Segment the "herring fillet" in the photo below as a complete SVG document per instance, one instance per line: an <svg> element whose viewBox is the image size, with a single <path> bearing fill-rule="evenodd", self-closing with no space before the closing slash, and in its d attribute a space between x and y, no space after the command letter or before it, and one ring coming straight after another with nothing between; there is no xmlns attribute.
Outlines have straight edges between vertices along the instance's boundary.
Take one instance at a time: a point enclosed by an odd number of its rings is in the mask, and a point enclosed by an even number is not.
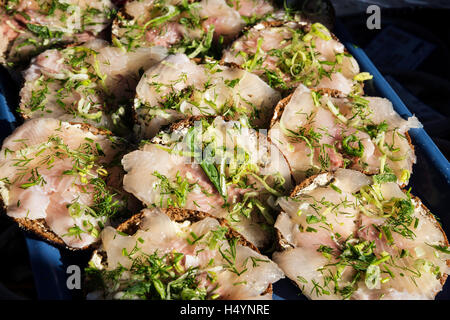
<svg viewBox="0 0 450 320"><path fill-rule="evenodd" d="M108 165L118 151L117 147L111 138L94 130L48 118L29 120L15 130L12 135L5 139L1 152L0 168L1 182L1 196L8 216L17 219L24 219L32 221L42 219L48 228L60 238L65 245L74 248L84 248L96 241L102 225L107 225L109 221L108 217L90 213L96 205L94 198L97 193L96 185L110 191L120 187L121 183L113 180L117 169ZM106 184L100 181L106 175L110 175L112 180ZM105 198L107 191L101 191ZM70 233L76 229L80 233ZM121 201L117 196L116 200Z"/></svg>
<svg viewBox="0 0 450 320"><path fill-rule="evenodd" d="M279 106L285 104L280 114L276 114L268 135L286 156L293 170L294 176L299 184L311 172L332 171L345 166L349 168L372 174L383 172L385 166L389 167L401 183L406 183L408 179L402 176L407 169L410 174L416 160L416 156L407 136L408 129L422 127L417 118L413 116L405 120L396 113L391 102L386 99L377 97L361 97L362 103L357 99L353 100L351 96L333 97L325 92L320 95L320 99L316 101L319 91L311 90L301 84L291 96L280 102ZM356 141L347 143L351 148L362 149L361 155L352 154L345 148L344 141L352 138ZM381 161L384 155L385 160Z"/></svg>
<svg viewBox="0 0 450 320"><path fill-rule="evenodd" d="M163 47L141 48L131 52L125 52L119 48L110 46L106 41L96 39L80 46L70 47L61 50L55 49L47 50L36 57L29 68L24 73L25 83L20 92L20 112L27 119L49 117L67 121L88 123L98 127L103 127L113 131L123 130L124 122L126 121L123 106L133 97L139 77L139 71L146 69L164 58L167 52Z"/></svg>
<svg viewBox="0 0 450 320"><path fill-rule="evenodd" d="M247 128L235 121L225 121L219 116L210 121L209 127L203 127L203 141L210 139L218 144L213 148L221 148L226 146L228 151L232 151L237 146L245 151L249 158L249 165L252 169L253 175L243 170L243 176L233 182L230 175L226 175L227 170L232 170L232 165L226 163L223 177L227 183L220 192L200 163L185 153L180 153L181 150L189 150L184 139L187 131L195 126L180 129L169 134L162 133L162 143L153 142L144 144L139 150L132 151L123 157L122 162L124 168L127 173L124 177L124 189L135 196L148 206L166 207L172 205L182 208L203 211L218 217L228 219L232 227L242 234L259 248L268 244L269 234L262 226L265 220L254 207L249 211L253 212L247 217L239 213L241 205L248 205L248 201L253 198L261 200L261 205L271 212L270 199L274 197L254 175L266 177L268 185L276 186L278 180L283 181L283 190L288 191L292 185L289 165L279 150L263 135L258 135L254 129ZM236 185L242 179L246 180L247 186ZM164 142L166 136L175 140Z"/></svg>
<svg viewBox="0 0 450 320"><path fill-rule="evenodd" d="M147 70L137 85L134 106L137 117L137 127L135 131L143 138L152 138L163 126L191 116L207 116L222 115L238 121L242 116L247 116L251 124L259 128L266 127L275 105L281 97L279 93L271 88L258 77L244 70L231 66L222 66L215 63L198 64L191 60L184 54L169 55L170 56Z"/></svg>
<svg viewBox="0 0 450 320"><path fill-rule="evenodd" d="M225 228L219 221L208 215L199 220L195 219L195 213L190 213L188 220L174 222L171 210L164 210L157 208L143 209L140 215L138 231L131 235L125 235L110 227L106 228L102 233L102 244L100 251L105 253L106 259L101 263L93 256L92 262L100 273L114 271L119 265L123 268L130 268L139 255L151 255L156 253L161 257L167 254L183 254L183 258L178 266L178 271L182 267L185 272L190 268L194 268L198 286L205 289L208 297L215 295L220 299L271 299L271 292L266 292L269 286L284 276L281 270L268 257L257 252L241 240L233 246L234 254L231 260L226 260L224 254L230 252L231 240L235 235L226 235L227 238L215 238L214 242L210 242L214 233ZM120 298L131 299L135 298L142 299L149 296L134 296L127 292L127 279L132 271L120 279L118 284L110 283L104 278L107 283L106 292L99 289L90 292L87 299L115 299ZM193 233L200 239L194 243L190 240ZM133 253L125 257L123 252ZM213 281L211 275L215 275Z"/></svg>
<svg viewBox="0 0 450 320"><path fill-rule="evenodd" d="M311 88L328 88L338 90L346 94L352 92L356 83L353 78L359 73L359 66L354 58L346 55L344 46L337 40L333 38L331 34L325 27L321 26L320 33L307 31L319 24L308 25L304 23L292 21L274 20L274 21L258 23L246 32L223 51L222 60L229 63L234 63L243 67L261 77L273 87L279 90L291 90L301 83ZM326 76L319 73L319 68L330 74ZM276 81L271 73L275 74L279 78ZM284 66L283 62L293 65ZM312 62L306 62L309 58ZM311 38L306 40L307 36Z"/></svg>
<svg viewBox="0 0 450 320"><path fill-rule="evenodd" d="M318 175L300 188L295 189L291 197L278 200L282 210L275 225L285 242L285 250L274 253L273 258L288 277L295 281L304 294L311 299L385 299L389 300L402 299L434 299L435 295L441 290L448 271L447 264L448 255L435 248L448 245L446 237L435 218L424 208L419 199L408 197L396 183L391 182L375 185L371 177L357 171L346 169L338 169L334 174L328 173ZM407 237L400 233L400 229L393 229L387 238L386 228L392 228L392 218L380 216L373 204L366 202L362 190L369 190L368 185L379 192L384 206L389 206L389 200L404 205L410 200L412 220L417 221L407 225L413 232L415 236ZM372 243L372 250L365 253L367 258L372 252L379 260L368 269L358 269L358 262L362 265L364 260L352 260L347 264L342 264L344 257L349 257L349 243L361 248ZM363 270L359 277L355 277L359 270ZM306 230L313 227L316 231ZM377 275L376 270L383 271Z"/></svg>

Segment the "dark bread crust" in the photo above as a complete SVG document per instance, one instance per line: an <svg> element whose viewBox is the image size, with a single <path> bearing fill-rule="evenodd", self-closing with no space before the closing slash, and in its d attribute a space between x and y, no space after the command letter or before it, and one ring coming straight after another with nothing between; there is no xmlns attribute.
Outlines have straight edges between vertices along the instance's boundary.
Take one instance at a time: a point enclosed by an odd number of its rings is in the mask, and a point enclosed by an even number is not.
<svg viewBox="0 0 450 320"><path fill-rule="evenodd" d="M247 240L242 235L231 228L225 219L215 217L208 213L200 211L170 207L168 208L159 208L173 221L179 223L186 221L193 223L197 222L209 217L218 221L221 226L229 228L226 234L226 239L231 239L236 238L238 244L248 247L257 252L260 253L257 247ZM145 212L141 211L133 216L129 219L118 226L117 230L126 234L131 235L135 234L140 228L140 226L145 216ZM101 250L101 248L94 252L94 255L99 255L102 259L102 263L106 264L107 258L106 252ZM261 295L274 293L272 284L271 283Z"/></svg>
<svg viewBox="0 0 450 320"><path fill-rule="evenodd" d="M274 110L273 116L270 123L270 128L271 128L280 120L285 108L290 101L292 97L293 94L291 93L286 97L279 101Z"/></svg>
<svg viewBox="0 0 450 320"><path fill-rule="evenodd" d="M169 127L168 132L171 133L175 131L181 130L185 128L189 128L194 126L197 121L205 120L209 122L211 122L217 117L211 116L191 116L179 121L173 123L169 125ZM231 119L222 116L218 116L225 120L229 120Z"/></svg>
<svg viewBox="0 0 450 320"><path fill-rule="evenodd" d="M55 245L63 247L70 249L77 250L77 248L71 248L65 245L64 241L57 235L52 231L45 221L45 219L40 219L32 220L25 218L11 218L18 224L20 228L37 236L41 239L49 242ZM80 249L87 249L87 247Z"/></svg>
<svg viewBox="0 0 450 320"><path fill-rule="evenodd" d="M113 136L113 134L110 130L103 128L99 128L92 125L88 123L78 122L71 122L70 120L69 124L74 125L80 125L80 126L83 131L87 131L95 135Z"/></svg>
<svg viewBox="0 0 450 320"><path fill-rule="evenodd" d="M295 197L300 194L302 190L311 185L314 181L319 175L328 175L329 177L328 183L327 184L332 181L333 177L332 178L333 174L331 173L321 173L311 176L304 180L294 188L290 195L290 197Z"/></svg>

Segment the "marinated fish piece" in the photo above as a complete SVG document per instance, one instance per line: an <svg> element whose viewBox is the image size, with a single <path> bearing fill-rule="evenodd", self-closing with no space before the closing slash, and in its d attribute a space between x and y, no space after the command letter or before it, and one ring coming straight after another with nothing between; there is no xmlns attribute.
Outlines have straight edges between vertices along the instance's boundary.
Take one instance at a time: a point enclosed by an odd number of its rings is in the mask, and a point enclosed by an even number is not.
<svg viewBox="0 0 450 320"><path fill-rule="evenodd" d="M231 119L239 119L244 116L248 117L252 125L260 128L267 127L275 106L281 98L280 94L269 86L258 77L237 67L220 65L215 61L211 61L201 64L196 63L183 54L178 54L169 56L164 60L147 70L136 87L136 96L134 106L136 113L138 126L136 130L141 137L150 138L159 132L160 128L175 121L192 116L204 116L223 115Z"/></svg>
<svg viewBox="0 0 450 320"><path fill-rule="evenodd" d="M15 130L12 135L5 139L1 150L0 169L0 193L7 215L13 218L24 228L34 232L52 242L72 248L86 248L97 240L101 229L110 223L110 219L118 215L126 210L128 196L121 190L122 174L121 167L117 164L119 153L124 144L118 139L87 125L72 124L54 119L46 118L29 120Z"/></svg>
<svg viewBox="0 0 450 320"><path fill-rule="evenodd" d="M138 47L159 45L171 48L172 52L185 52L190 58L211 53L213 39L217 46L225 43L237 35L244 28L246 24L263 18L274 10L269 2L261 0L232 1L216 0L189 1L183 0L160 0L156 1L150 0L138 1L134 0L126 3L113 24L113 34L120 43L128 50Z"/></svg>
<svg viewBox="0 0 450 320"><path fill-rule="evenodd" d="M382 175L370 177L360 172L347 169L339 169L334 173L325 173L312 177L297 187L290 197L280 198L278 202L282 209L275 225L278 231L282 251L274 253L273 259L291 280L295 282L306 296L311 299L434 299L435 295L442 289L448 273L447 261L450 257L447 238L436 218L424 207L420 200L401 190L397 183L385 182Z"/></svg>
<svg viewBox="0 0 450 320"><path fill-rule="evenodd" d="M274 8L271 1L261 0L226 0L226 3L231 7L238 11L241 16L248 23L252 21L256 21L274 12Z"/></svg>
<svg viewBox="0 0 450 320"><path fill-rule="evenodd" d="M362 91L361 81L367 79L367 73L360 74L358 65L355 59L345 51L344 47L321 23L308 24L304 22L275 20L268 22L261 22L248 30L227 49L223 53L222 60L229 63L234 63L261 77L272 87L282 91L289 91L301 84L311 88L328 88L338 90L346 94Z"/></svg>
<svg viewBox="0 0 450 320"><path fill-rule="evenodd" d="M412 128L420 128L421 124L414 115L406 120L396 113L391 102L384 98L350 95L344 96L329 90L310 90L301 84L292 95L281 101L276 108L269 135L286 156L292 168L296 181L300 182L307 177L322 171L332 171L343 167L361 171L370 174L384 173L389 176L390 181L397 181L401 184L407 183L416 159L415 154L408 135L408 130Z"/></svg>
<svg viewBox="0 0 450 320"><path fill-rule="evenodd" d="M93 39L110 24L115 14L115 7L110 0L97 0L93 1L77 0L39 0L5 0L0 11L0 33L4 35L0 41L0 62L9 65L24 62L33 56L49 48L65 44L86 42Z"/></svg>
<svg viewBox="0 0 450 320"><path fill-rule="evenodd" d="M19 110L25 119L49 117L65 121L88 123L97 127L103 127L115 132L123 131L128 116L124 106L132 99L135 93L135 88L143 71L164 58L167 50L161 47L145 48L140 48L132 52L124 52L119 48L108 45L107 41L99 40L93 40L82 46L73 46L62 49L51 49L42 53L34 59L32 64L24 73L25 83L20 93L21 98Z"/></svg>
<svg viewBox="0 0 450 320"><path fill-rule="evenodd" d="M178 300L235 299L272 299L272 284L284 276L281 270L268 257L263 255L240 235L231 231L224 221L201 212L186 210L151 208L146 209L123 224L116 230L111 227L105 228L101 234L102 246L94 255L86 272L88 276L88 299L145 299ZM157 269L148 267L156 264L160 265Z"/></svg>
<svg viewBox="0 0 450 320"><path fill-rule="evenodd" d="M141 148L124 156L122 161L126 174L123 181L125 190L131 193L148 206L169 207L170 206L206 212L216 217L226 219L234 229L259 248L268 245L271 235L271 227L275 221L273 204L276 197L288 193L292 185L289 165L279 150L265 136L237 121L225 121L220 117L203 119L199 118L190 118L173 125L170 131L160 133L150 142L145 143Z"/></svg>
<svg viewBox="0 0 450 320"><path fill-rule="evenodd" d="M62 1L54 0L6 0L4 6L10 16L14 16L15 19L25 24L30 24L44 26L50 31L58 31L70 34L75 34L85 32L89 32L94 35L98 34L108 26L116 8L110 0L97 0L93 1L81 0L66 0Z"/></svg>
<svg viewBox="0 0 450 320"><path fill-rule="evenodd" d="M0 7L0 36L1 34L0 41L0 64L6 64L8 59L7 57L11 47L12 47L15 39L21 34L27 33L27 31L20 25L12 17L8 16L6 12Z"/></svg>

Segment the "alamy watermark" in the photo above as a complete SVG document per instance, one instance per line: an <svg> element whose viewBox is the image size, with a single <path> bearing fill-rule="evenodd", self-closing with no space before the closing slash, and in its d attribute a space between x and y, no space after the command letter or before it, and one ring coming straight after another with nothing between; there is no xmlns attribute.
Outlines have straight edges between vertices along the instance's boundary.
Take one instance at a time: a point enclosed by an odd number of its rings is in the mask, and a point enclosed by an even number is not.
<svg viewBox="0 0 450 320"><path fill-rule="evenodd" d="M367 7L366 13L370 15L367 19L366 24L366 25L369 30L377 29L381 29L381 8L377 5L371 5Z"/></svg>
<svg viewBox="0 0 450 320"><path fill-rule="evenodd" d="M66 274L68 275L66 282L66 285L69 290L72 290L77 289L77 290L81 289L81 268L77 265L69 265L66 270Z"/></svg>

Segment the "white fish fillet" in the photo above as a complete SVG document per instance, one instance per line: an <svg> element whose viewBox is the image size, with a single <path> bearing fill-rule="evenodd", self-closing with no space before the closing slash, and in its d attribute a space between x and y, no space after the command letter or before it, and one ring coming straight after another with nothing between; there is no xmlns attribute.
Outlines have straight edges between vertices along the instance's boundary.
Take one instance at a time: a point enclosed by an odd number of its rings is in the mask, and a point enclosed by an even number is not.
<svg viewBox="0 0 450 320"><path fill-rule="evenodd" d="M163 47L140 48L132 52L124 52L120 48L109 46L106 41L94 40L82 46L71 47L61 50L54 49L45 51L35 58L32 64L25 72L25 84L21 91L20 111L27 118L35 118L50 117L66 121L88 123L95 126L117 131L123 124L124 110L119 108L120 104L127 103L134 95L136 85L139 79L139 71L144 70L163 59L166 53Z"/></svg>
<svg viewBox="0 0 450 320"><path fill-rule="evenodd" d="M449 255L438 248L448 248L445 235L437 222L415 197L410 199L395 182L376 184L368 176L356 171L345 169L338 169L335 174L320 174L309 185L290 198L283 198L278 201L282 209L275 225L284 239L284 251L274 253L273 258L287 276L297 283L307 297L313 299L432 299L442 288L441 277L448 273L447 262ZM372 248L353 255L351 247L368 248L369 244ZM381 209L377 209L374 203L379 203ZM392 208L397 208L397 213L392 213ZM358 270L364 270L357 278ZM370 261L364 268L364 261Z"/></svg>
<svg viewBox="0 0 450 320"><path fill-rule="evenodd" d="M281 97L279 93L271 88L258 77L239 68L204 64L197 64L183 54L177 54L169 56L164 60L149 69L142 77L136 89L135 107L139 126L137 130L142 137L151 138L159 131L162 126L190 116L205 115L223 115L236 120L246 115L252 124L258 127L264 127L267 123L274 107Z"/></svg>
<svg viewBox="0 0 450 320"><path fill-rule="evenodd" d="M160 45L171 48L173 52L184 52L194 56L207 52L210 48L212 40L217 45L220 37L225 44L235 37L246 25L246 17L249 21L253 19L260 20L273 11L272 5L268 2L263 0L253 1L242 1L208 0L193 1L188 4L177 0L167 0L155 3L151 0L129 1L125 4L121 18L116 20L113 26L113 34L124 46L132 47Z"/></svg>
<svg viewBox="0 0 450 320"><path fill-rule="evenodd" d="M205 288L209 296L216 294L219 299L264 299L271 298L271 294L264 294L269 285L284 277L282 271L267 257L258 253L250 248L238 244L234 246L235 253L228 262L220 252L229 252L231 244L224 238L218 238L215 245L211 245L210 240L213 233L220 228L219 221L209 217L193 223L186 221L182 223L173 222L163 211L157 208L143 210L144 219L135 235L127 236L117 233L115 229L108 227L102 232L102 250L106 252L107 262L105 266L97 263L96 267L102 270L106 265L106 270L111 271L120 266L130 268L134 260L142 254L152 255L156 252L161 257L166 254L180 253L184 255L179 266L185 270L191 267L196 269L196 277L199 282L199 286ZM127 273L118 285L110 285L106 294L94 293L89 294L91 298L101 297L108 299L120 297L128 299L133 298L119 293L126 291L126 284L131 272ZM194 243L187 241L192 238L192 233L202 239ZM236 268L237 272L231 271L228 267L230 260ZM208 275L215 275L216 280L212 283L208 279ZM124 252L137 252L130 257L124 256Z"/></svg>
<svg viewBox="0 0 450 320"><path fill-rule="evenodd" d="M258 136L255 130L247 128L235 121L225 121L218 116L209 127L202 127L203 134L197 138L199 142L214 141L214 149L221 148L226 145L228 152L233 152L237 146L246 151L238 151L242 155L246 153L252 168L249 172L243 172L242 179L249 179L245 184L236 175L235 182L231 181L232 176L228 170L232 169L231 164L225 164L223 177L226 181L226 185L222 191L226 196L222 196L200 165L198 160L193 161L189 154L180 153L180 151L189 149L185 139L189 128L181 129L170 136L165 134L158 138L164 144L149 143L123 157L122 164L127 173L124 177L124 188L149 206L155 205L165 207L172 205L183 208L208 212L215 216L228 219L234 228L257 246L261 247L268 242L268 233L262 229L262 224L267 223L256 210L249 210L251 215L248 219L241 212L238 205L248 206L251 199L258 199L267 210L271 210L269 203L272 194L254 176L266 177L266 181L272 188L282 180L283 184L281 192L288 192L291 186L290 170L288 164L279 150L262 135ZM229 159L227 155L220 159ZM219 172L221 166L217 165Z"/></svg>
<svg viewBox="0 0 450 320"><path fill-rule="evenodd" d="M353 91L356 84L354 78L359 72L359 66L354 58L345 54L344 47L338 40L333 39L330 32L320 24L314 24L310 27L313 31L307 32L304 23L290 21L283 24L277 23L268 24L260 23L254 26L238 39L234 41L229 49L224 50L222 59L226 62L235 63L260 76L274 88L282 90L294 89L298 84L303 84L311 88L326 88L335 89L347 94ZM329 75L324 76L325 72Z"/></svg>
<svg viewBox="0 0 450 320"><path fill-rule="evenodd" d="M326 94L321 96L315 102L316 93L301 85L295 91L284 109L282 114L269 131L269 136L278 146L286 156L293 170L295 179L299 182L312 173L334 170L345 165L349 168L373 174L380 172L382 163L390 168L397 177L401 183L406 183L409 176L401 178L405 171L412 172L412 167L416 160L415 154L405 134L409 129L422 127L420 123L414 116L404 121L394 110L391 102L384 98L372 97L362 97L362 104L358 98L353 101L351 97L345 98L332 98ZM360 155L353 154L345 148L344 141L351 139L352 135L355 140L353 145L346 144L352 148L358 149L363 148ZM372 135L371 131L384 123L384 129ZM382 162L383 155L387 155ZM361 147L356 143L361 143Z"/></svg>
<svg viewBox="0 0 450 320"><path fill-rule="evenodd" d="M109 163L118 151L118 147L113 139L104 134L94 133L78 125L73 125L53 119L48 118L29 120L15 130L12 135L5 139L1 152L0 168L1 184L1 196L8 215L14 218L24 218L32 220L43 219L50 230L60 237L68 247L83 248L94 242L97 238L101 226L109 223L108 216L102 216L95 207L101 200L95 197L107 197L107 192L116 193L102 181L104 175L108 173L105 168L114 173L114 168L109 169ZM89 213L93 210L94 214Z"/></svg>

